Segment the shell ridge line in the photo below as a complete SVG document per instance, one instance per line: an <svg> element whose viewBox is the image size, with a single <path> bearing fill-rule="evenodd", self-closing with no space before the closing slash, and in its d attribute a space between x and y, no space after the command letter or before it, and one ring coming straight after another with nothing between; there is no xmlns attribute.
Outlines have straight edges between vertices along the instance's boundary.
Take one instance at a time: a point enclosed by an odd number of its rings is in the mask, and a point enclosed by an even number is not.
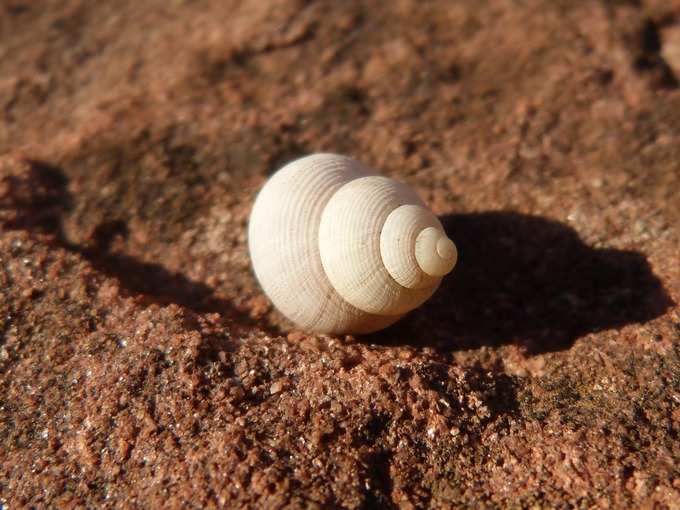
<svg viewBox="0 0 680 510"><path fill-rule="evenodd" d="M377 244L377 250L380 255L382 266L385 271L389 276L392 281L402 289L407 289L394 279L386 268L381 250L379 245L380 239L380 234L375 239L371 236L371 232L367 229L360 238L363 245ZM376 276L372 273L366 273L364 277L360 282L360 285L365 286ZM382 234L382 232L389 216L389 212L379 224L379 233ZM380 195L382 191L379 187L371 191L375 195ZM401 207L403 201L396 199L397 207ZM375 203L372 196L370 196L370 203ZM385 179L390 179L383 176L379 176Z"/></svg>
<svg viewBox="0 0 680 510"><path fill-rule="evenodd" d="M317 312L312 319L315 324L321 321L326 314L327 310L332 306L331 297L338 298L338 305L347 313L353 316L358 316L359 309L346 301L338 292L328 277L323 266L323 260L321 256L319 247L317 242L315 253L320 263L323 275L322 276L328 284L328 288L325 292L325 297L320 304ZM328 202L327 202L316 217L315 223L317 240L318 239L323 211ZM356 175L346 180L329 198L329 202L331 197L349 183L364 176ZM342 170L342 164L339 162L334 162L332 170Z"/></svg>
<svg viewBox="0 0 680 510"><path fill-rule="evenodd" d="M429 276L418 263L416 252L416 241L421 231L429 227L434 227L441 230L439 221L433 213L423 204L406 203L392 210L385 220L380 232L380 252L384 266L389 274L396 283L411 291L422 289L422 284L433 285L436 277Z"/></svg>
<svg viewBox="0 0 680 510"><path fill-rule="evenodd" d="M383 265L387 273L394 283L399 286L403 289L411 290L410 288L403 285L397 281L387 268L385 260L385 256L381 248L380 254ZM387 223L387 218L389 218L389 214L388 216L383 222L380 229L380 236L382 236L384 228ZM400 207L404 205L410 205L408 204L402 204L398 206ZM396 239L400 241L400 238Z"/></svg>

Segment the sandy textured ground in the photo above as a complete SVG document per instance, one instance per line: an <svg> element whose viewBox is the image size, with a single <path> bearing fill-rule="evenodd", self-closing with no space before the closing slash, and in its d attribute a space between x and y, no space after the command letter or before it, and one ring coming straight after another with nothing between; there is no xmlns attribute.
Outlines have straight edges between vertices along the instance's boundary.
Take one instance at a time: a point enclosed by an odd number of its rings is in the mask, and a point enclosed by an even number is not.
<svg viewBox="0 0 680 510"><path fill-rule="evenodd" d="M676 0L276 1L7 1L0 7L0 506L19 508L120 507L124 508L301 507L391 508L520 507L680 508L680 3ZM416 188L442 220L460 250L459 265L432 300L392 328L366 338L310 336L292 330L268 305L250 271L244 228L255 193L273 170L296 156L320 150L347 153Z"/></svg>

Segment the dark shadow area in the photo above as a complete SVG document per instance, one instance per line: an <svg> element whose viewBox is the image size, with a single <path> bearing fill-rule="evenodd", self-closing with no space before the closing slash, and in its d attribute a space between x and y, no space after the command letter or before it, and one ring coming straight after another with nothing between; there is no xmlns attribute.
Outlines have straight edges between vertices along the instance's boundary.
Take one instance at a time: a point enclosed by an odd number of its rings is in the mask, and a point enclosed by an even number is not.
<svg viewBox="0 0 680 510"><path fill-rule="evenodd" d="M73 200L67 188L69 180L59 168L38 161L26 161L19 171L0 177L0 226L6 229L39 231L51 236L54 245L80 255L91 263L95 269L118 280L123 294L130 296L142 295L144 302L162 305L174 303L199 313L218 313L229 318L236 319L243 325L254 326L256 322L245 313L238 310L228 301L215 296L212 288L202 282L194 281L179 273L170 271L159 264L140 261L131 256L110 251L111 244L118 236L127 237L128 231L127 224L121 220L113 220L102 223L95 228L87 245L75 244L68 239L63 229L62 218L72 207Z"/></svg>
<svg viewBox="0 0 680 510"><path fill-rule="evenodd" d="M539 217L507 212L447 215L441 219L448 234L459 247L459 262L452 274L444 279L440 288L430 301L388 329L366 337L369 341L386 345L404 344L433 347L442 350L465 349L516 343L524 347L529 354L557 351L571 347L576 339L592 332L648 321L663 314L673 303L654 274L645 256L637 252L594 248L583 243L575 231L565 224Z"/></svg>
<svg viewBox="0 0 680 510"><path fill-rule="evenodd" d="M647 74L651 79L656 88L665 89L677 89L679 84L675 74L662 55L662 41L660 33L663 26L667 24L671 24L675 21L671 17L663 23L658 23L648 18L639 33L637 42L638 50L634 60L634 69L640 73Z"/></svg>

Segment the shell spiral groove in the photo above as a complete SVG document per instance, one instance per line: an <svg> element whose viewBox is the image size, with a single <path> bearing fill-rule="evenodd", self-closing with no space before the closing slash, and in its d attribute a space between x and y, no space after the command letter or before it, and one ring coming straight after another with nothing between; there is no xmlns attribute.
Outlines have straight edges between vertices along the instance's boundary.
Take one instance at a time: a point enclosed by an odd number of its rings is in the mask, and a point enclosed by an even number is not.
<svg viewBox="0 0 680 510"><path fill-rule="evenodd" d="M408 186L377 174L354 159L334 154L314 154L289 163L273 175L257 196L249 221L248 242L254 272L264 291L279 311L300 327L310 331L335 334L348 333L368 333L387 327L428 299L437 289L442 277L453 269L457 260L456 247L446 235L440 222Z"/></svg>

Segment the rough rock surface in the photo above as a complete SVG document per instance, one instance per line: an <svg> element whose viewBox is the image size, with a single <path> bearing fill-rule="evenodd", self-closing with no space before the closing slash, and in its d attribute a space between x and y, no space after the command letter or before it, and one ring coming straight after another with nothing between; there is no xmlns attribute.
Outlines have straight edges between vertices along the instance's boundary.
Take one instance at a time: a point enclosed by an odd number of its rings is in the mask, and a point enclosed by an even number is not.
<svg viewBox="0 0 680 510"><path fill-rule="evenodd" d="M420 507L680 507L680 66L678 58L680 1L668 0L306 1L6 1L0 5L0 505L9 508ZM460 264L431 301L388 330L365 338L331 338L292 330L269 306L250 273L244 229L253 196L272 170L293 157L320 150L347 153L415 187L438 214L460 249Z"/></svg>

